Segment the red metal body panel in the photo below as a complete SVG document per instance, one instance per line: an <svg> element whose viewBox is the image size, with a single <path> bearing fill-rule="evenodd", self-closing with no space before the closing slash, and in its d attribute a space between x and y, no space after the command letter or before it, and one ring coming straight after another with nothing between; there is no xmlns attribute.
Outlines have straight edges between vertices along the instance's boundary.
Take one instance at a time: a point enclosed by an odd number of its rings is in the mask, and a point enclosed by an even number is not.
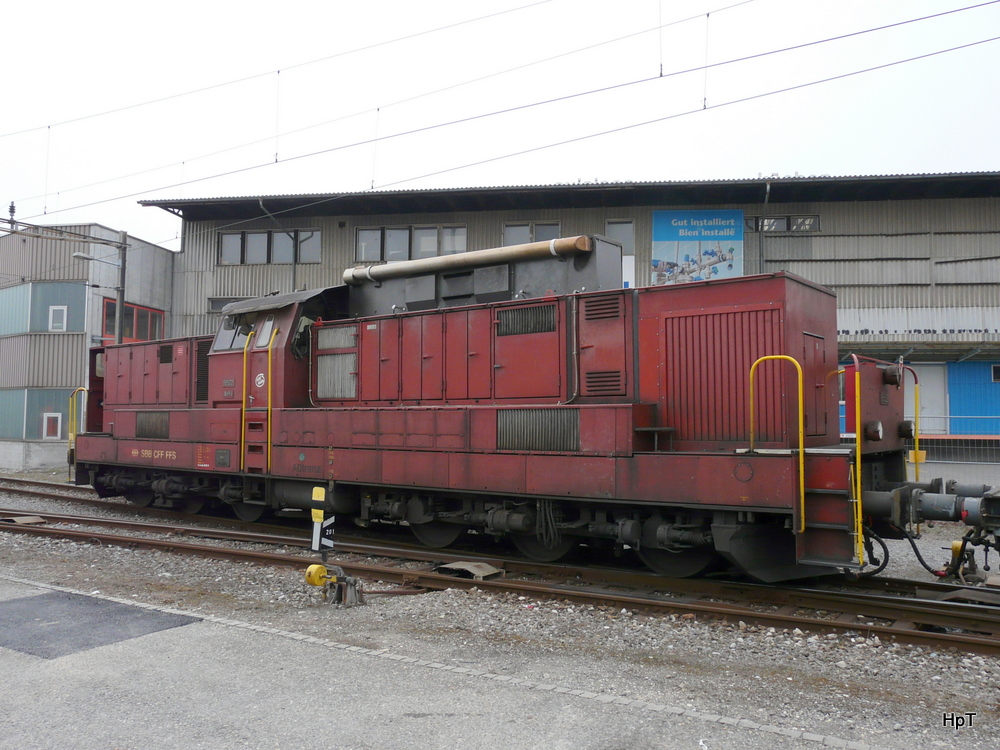
<svg viewBox="0 0 1000 750"><path fill-rule="evenodd" d="M467 352L468 374L468 399L488 399L492 397L493 362L492 351L493 323L492 311L488 309L470 309L467 316L468 346Z"/></svg>
<svg viewBox="0 0 1000 750"><path fill-rule="evenodd" d="M514 494L523 494L526 490L525 480L527 455L522 454L451 453L449 457L449 475L451 488L462 488L472 491L485 491Z"/></svg>
<svg viewBox="0 0 1000 750"><path fill-rule="evenodd" d="M400 331L400 321L396 318L387 318L378 322L379 330L379 366L378 375L379 383L378 398L382 401L395 401L400 399L400 363L399 359Z"/></svg>
<svg viewBox="0 0 1000 750"><path fill-rule="evenodd" d="M693 454L647 454L617 460L618 472L618 499L657 503L671 503L691 506L702 505L740 506L762 508L791 509L797 497L796 456Z"/></svg>
<svg viewBox="0 0 1000 750"><path fill-rule="evenodd" d="M580 302L577 321L579 360L579 390L581 397L605 398L628 395L631 383L628 373L631 349L631 297L620 293L583 298Z"/></svg>
<svg viewBox="0 0 1000 750"><path fill-rule="evenodd" d="M329 479L348 482L380 484L382 480L381 467L381 458L382 453L376 450L353 450L349 449L341 450L337 449L328 452Z"/></svg>
<svg viewBox="0 0 1000 750"><path fill-rule="evenodd" d="M615 459L609 457L546 455L528 455L526 463L526 491L531 494L554 496L566 496L588 498L616 498L616 472Z"/></svg>
<svg viewBox="0 0 1000 750"><path fill-rule="evenodd" d="M109 436L89 434L82 434L77 437L76 448L78 456L82 455L87 457L86 460L116 463L118 459L118 441Z"/></svg>
<svg viewBox="0 0 1000 750"><path fill-rule="evenodd" d="M494 338L495 395L497 399L552 398L562 395L563 373L565 358L563 343L565 339L562 311L565 305L550 301L528 305L503 308L503 312L514 318L520 314L532 315L543 311L550 314L555 321L552 330L506 335L499 332Z"/></svg>
<svg viewBox="0 0 1000 750"><path fill-rule="evenodd" d="M357 399L325 400L316 408L309 401L309 359L291 356L289 331L296 330L295 308L274 312L275 337L269 378L266 340L242 350L212 352L208 357L208 408L194 405L194 339L171 342L171 362L157 344L106 348L103 427L114 437L80 436L79 460L225 474L240 471L239 442L245 440L245 473L259 478L268 469L268 388L271 393L272 476L389 487L414 487L516 496L568 497L599 501L793 510L798 503L796 455L737 455L749 438L748 372L755 358L784 353L800 360L805 375L806 446L836 445L836 362L835 299L827 290L791 277L770 275L733 281L720 281L371 318L357 320ZM767 362L758 369L756 433L762 447L796 448L797 401L794 368L783 362ZM498 449L498 430L509 429L527 446L549 417L567 418L578 432L578 449ZM848 473L845 457L809 458L809 489L841 492ZM169 411L169 440L135 440L138 412ZM231 451L231 466L218 465L219 451ZM817 505L816 513L837 516L841 510ZM244 367L248 397L241 425Z"/></svg>
<svg viewBox="0 0 1000 750"><path fill-rule="evenodd" d="M328 452L325 448L307 447L285 447L275 446L272 450L272 473L282 476L305 479L318 480L324 479L328 472Z"/></svg>
<svg viewBox="0 0 1000 750"><path fill-rule="evenodd" d="M883 424L883 437L879 440L873 440L861 430L862 453L880 452L903 449L905 442L899 434L899 417L903 412L903 388L885 382L884 368L873 362L861 360L861 411L864 424L879 421ZM855 368L853 364L845 367L844 379L846 428L848 432L856 433Z"/></svg>
<svg viewBox="0 0 1000 750"><path fill-rule="evenodd" d="M639 290L640 400L658 404L657 425L674 428L674 446L678 451L722 448L749 440L748 370L755 360L766 355L787 355L798 359L803 366L807 446L835 444L838 440L832 420L823 421L816 412L836 409L836 392L828 387L830 371L836 371L835 297L826 289L791 277L769 275L738 280L696 283L668 289L660 288ZM797 447L798 410L796 369L786 362L768 361L759 365L756 381L756 435L762 447Z"/></svg>
<svg viewBox="0 0 1000 750"><path fill-rule="evenodd" d="M139 440L120 441L118 449L118 459L120 463L178 469L187 469L194 466L194 444L183 442L169 443Z"/></svg>
<svg viewBox="0 0 1000 750"><path fill-rule="evenodd" d="M237 451L235 446L229 444L195 443L193 451L194 469L223 473L235 473L239 471Z"/></svg>
<svg viewBox="0 0 1000 750"><path fill-rule="evenodd" d="M243 351L226 351L224 352L212 352L208 355L209 359L210 376L208 385L209 395L209 404L216 407L238 406L241 402L243 395Z"/></svg>
<svg viewBox="0 0 1000 750"><path fill-rule="evenodd" d="M448 472L448 454L441 452L404 451L387 451L382 453L382 481L387 484L402 486L437 487L450 487Z"/></svg>

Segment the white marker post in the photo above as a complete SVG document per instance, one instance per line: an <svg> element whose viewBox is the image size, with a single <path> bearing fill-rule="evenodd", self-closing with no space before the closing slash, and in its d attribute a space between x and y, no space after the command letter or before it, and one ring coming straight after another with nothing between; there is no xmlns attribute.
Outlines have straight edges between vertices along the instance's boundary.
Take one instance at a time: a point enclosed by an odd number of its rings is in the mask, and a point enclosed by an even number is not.
<svg viewBox="0 0 1000 750"><path fill-rule="evenodd" d="M311 551L321 553L325 563L326 553L334 548L334 528L335 516L326 517L323 509L325 505L326 491L324 487L314 487L312 494L312 508L311 512L313 524Z"/></svg>

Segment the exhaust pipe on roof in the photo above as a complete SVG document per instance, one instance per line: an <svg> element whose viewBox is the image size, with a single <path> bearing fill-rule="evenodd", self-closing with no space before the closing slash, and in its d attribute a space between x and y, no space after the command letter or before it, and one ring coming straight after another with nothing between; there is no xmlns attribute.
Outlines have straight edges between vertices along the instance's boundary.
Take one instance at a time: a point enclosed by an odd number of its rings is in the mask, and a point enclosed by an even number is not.
<svg viewBox="0 0 1000 750"><path fill-rule="evenodd" d="M538 242L400 262L351 268L346 270L343 275L344 284L355 286L360 286L367 282L378 282L391 279L404 278L452 270L470 269L513 261L538 259L551 256L564 257L592 251L593 243L588 235Z"/></svg>

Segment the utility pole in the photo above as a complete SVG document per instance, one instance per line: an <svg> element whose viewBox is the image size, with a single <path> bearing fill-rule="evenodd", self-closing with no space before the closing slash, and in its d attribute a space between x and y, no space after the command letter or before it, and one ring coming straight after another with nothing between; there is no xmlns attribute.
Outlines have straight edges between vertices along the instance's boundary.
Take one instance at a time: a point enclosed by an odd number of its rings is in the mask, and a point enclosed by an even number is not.
<svg viewBox="0 0 1000 750"><path fill-rule="evenodd" d="M126 231L120 231L118 244L119 256L119 278L117 290L115 326L115 343L119 344L123 343L125 307L126 263L128 236Z"/></svg>

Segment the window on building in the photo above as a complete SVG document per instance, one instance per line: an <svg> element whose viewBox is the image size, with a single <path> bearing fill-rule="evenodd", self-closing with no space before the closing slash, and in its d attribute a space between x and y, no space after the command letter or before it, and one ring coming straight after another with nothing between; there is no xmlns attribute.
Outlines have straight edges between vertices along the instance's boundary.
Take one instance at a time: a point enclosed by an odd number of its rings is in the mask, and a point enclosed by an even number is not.
<svg viewBox="0 0 1000 750"><path fill-rule="evenodd" d="M225 297L223 298L209 298L208 303L208 311L211 313L219 313L228 304L246 299L246 297Z"/></svg>
<svg viewBox="0 0 1000 750"><path fill-rule="evenodd" d="M124 309L123 332L123 343L158 340L164 336L164 312L159 310L125 303ZM116 333L116 301L112 299L104 299L104 310L103 339L113 341Z"/></svg>
<svg viewBox="0 0 1000 750"><path fill-rule="evenodd" d="M790 216L744 216L745 230L753 232L820 232L820 217L816 215L792 215Z"/></svg>
<svg viewBox="0 0 1000 750"><path fill-rule="evenodd" d="M503 231L503 245L508 246L555 239L560 237L560 222L526 222L520 223L505 224Z"/></svg>
<svg viewBox="0 0 1000 750"><path fill-rule="evenodd" d="M605 233L608 237L621 243L622 247L622 279L623 287L627 288L634 287L636 282L635 275L635 252L634 221L617 219L607 221Z"/></svg>
<svg viewBox="0 0 1000 750"><path fill-rule="evenodd" d="M357 229L356 261L376 263L383 261L390 262L432 257L462 252L466 251L467 228L463 225L455 226L418 226L367 228Z"/></svg>
<svg viewBox="0 0 1000 750"><path fill-rule="evenodd" d="M61 439L62 433L62 413L44 413L42 416L42 438L46 440L57 440Z"/></svg>
<svg viewBox="0 0 1000 750"><path fill-rule="evenodd" d="M384 230L384 247L385 251L384 258L387 261L401 261L409 259L410 232L409 228L388 228Z"/></svg>
<svg viewBox="0 0 1000 750"><path fill-rule="evenodd" d="M1000 383L1000 365L992 365L992 381L996 383Z"/></svg>
<svg viewBox="0 0 1000 750"><path fill-rule="evenodd" d="M790 216L789 230L793 232L812 232L819 231L819 216Z"/></svg>
<svg viewBox="0 0 1000 750"><path fill-rule="evenodd" d="M466 252L467 246L467 235L465 226L448 226L440 228L440 254L443 255L462 253Z"/></svg>
<svg viewBox="0 0 1000 750"><path fill-rule="evenodd" d="M68 306L49 306L48 330L51 332L65 332L67 325Z"/></svg>
<svg viewBox="0 0 1000 750"><path fill-rule="evenodd" d="M219 265L251 265L270 264L321 263L321 232L316 229L292 229L283 231L265 231L227 232L219 234Z"/></svg>
<svg viewBox="0 0 1000 750"><path fill-rule="evenodd" d="M623 256L630 256L635 254L634 224L632 220L608 220L606 223L606 236L621 243Z"/></svg>

